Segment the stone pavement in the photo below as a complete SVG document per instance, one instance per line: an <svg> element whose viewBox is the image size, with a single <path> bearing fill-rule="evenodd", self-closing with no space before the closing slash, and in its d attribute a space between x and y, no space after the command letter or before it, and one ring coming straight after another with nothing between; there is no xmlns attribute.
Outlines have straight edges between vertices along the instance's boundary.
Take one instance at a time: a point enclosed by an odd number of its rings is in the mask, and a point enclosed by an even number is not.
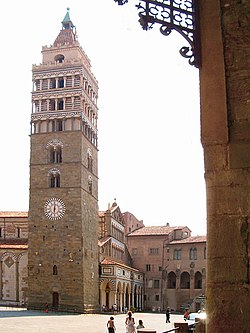
<svg viewBox="0 0 250 333"><path fill-rule="evenodd" d="M7 333L107 333L106 324L111 314L76 314L54 313L53 312L45 313L37 311L28 311L25 309L13 309L0 307L0 332ZM171 314L171 323L165 324L165 314L157 313L135 313L134 316L137 326L139 319L142 319L145 327L155 329L157 333L161 333L168 329L174 327L174 322L183 322L183 315L179 315ZM116 333L125 333L125 314L117 314L115 317Z"/></svg>

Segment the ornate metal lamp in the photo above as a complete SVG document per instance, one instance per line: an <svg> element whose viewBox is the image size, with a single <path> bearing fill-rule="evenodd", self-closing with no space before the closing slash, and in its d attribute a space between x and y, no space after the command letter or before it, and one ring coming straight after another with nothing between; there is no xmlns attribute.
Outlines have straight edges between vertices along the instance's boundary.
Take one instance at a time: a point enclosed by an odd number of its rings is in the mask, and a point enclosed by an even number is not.
<svg viewBox="0 0 250 333"><path fill-rule="evenodd" d="M167 36L174 30L180 33L188 43L188 46L183 46L180 50L180 54L189 60L189 64L199 68L201 67L201 59L199 27L199 19L198 0L160 0L156 1L152 0L142 0L136 6L139 12L139 22L144 30L152 29L153 25L156 23L160 23L160 31L163 35ZM129 1L127 0L113 0L119 5L123 5Z"/></svg>

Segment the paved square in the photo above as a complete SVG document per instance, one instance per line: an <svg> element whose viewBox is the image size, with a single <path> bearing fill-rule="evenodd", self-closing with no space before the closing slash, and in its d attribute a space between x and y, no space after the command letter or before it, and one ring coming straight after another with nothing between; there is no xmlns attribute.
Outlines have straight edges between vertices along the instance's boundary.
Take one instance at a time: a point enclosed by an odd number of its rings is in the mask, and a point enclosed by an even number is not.
<svg viewBox="0 0 250 333"><path fill-rule="evenodd" d="M25 309L9 309L0 307L0 331L6 333L108 333L106 324L111 314L76 314L54 313L53 312L45 313L37 311L28 311ZM135 313L134 316L137 326L139 319L142 319L145 327L155 329L157 333L161 333L168 329L174 327L174 322L183 322L183 315L176 315L172 314L170 319L171 323L165 324L165 314L157 313ZM114 315L116 328L116 333L125 333L125 314Z"/></svg>

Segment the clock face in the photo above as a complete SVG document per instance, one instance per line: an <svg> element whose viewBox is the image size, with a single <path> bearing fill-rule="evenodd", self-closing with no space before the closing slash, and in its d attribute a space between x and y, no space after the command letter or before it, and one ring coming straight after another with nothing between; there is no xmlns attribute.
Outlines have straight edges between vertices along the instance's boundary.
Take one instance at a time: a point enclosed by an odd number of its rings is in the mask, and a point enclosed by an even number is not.
<svg viewBox="0 0 250 333"><path fill-rule="evenodd" d="M60 199L56 198L49 198L51 199L47 200L44 206L44 212L47 218L54 220L58 220L58 219L62 218L65 212L65 206L64 202Z"/></svg>

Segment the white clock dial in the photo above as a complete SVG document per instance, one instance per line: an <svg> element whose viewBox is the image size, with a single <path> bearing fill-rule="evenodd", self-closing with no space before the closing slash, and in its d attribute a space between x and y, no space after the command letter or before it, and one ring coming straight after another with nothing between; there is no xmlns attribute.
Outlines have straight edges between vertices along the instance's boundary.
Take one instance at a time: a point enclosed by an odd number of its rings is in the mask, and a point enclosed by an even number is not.
<svg viewBox="0 0 250 333"><path fill-rule="evenodd" d="M57 220L63 217L63 216L65 212L65 206L64 202L60 199L56 198L49 198L51 199L47 200L44 206L44 213L46 217L53 220Z"/></svg>

